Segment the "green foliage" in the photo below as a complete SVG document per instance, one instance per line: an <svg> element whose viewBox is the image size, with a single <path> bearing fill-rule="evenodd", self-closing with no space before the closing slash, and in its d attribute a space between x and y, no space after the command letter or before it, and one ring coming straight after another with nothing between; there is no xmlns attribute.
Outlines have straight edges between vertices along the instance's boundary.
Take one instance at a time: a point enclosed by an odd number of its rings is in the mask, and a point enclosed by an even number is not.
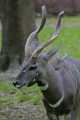
<svg viewBox="0 0 80 120"><path fill-rule="evenodd" d="M41 96L42 96L40 91L38 87L36 86L38 85L31 86L33 87L27 88L26 86L21 89L17 89L12 85L13 84L9 81L4 82L6 81L0 81L0 108L4 106L9 105L16 104L21 102L30 101L34 104L39 104L40 102Z"/></svg>

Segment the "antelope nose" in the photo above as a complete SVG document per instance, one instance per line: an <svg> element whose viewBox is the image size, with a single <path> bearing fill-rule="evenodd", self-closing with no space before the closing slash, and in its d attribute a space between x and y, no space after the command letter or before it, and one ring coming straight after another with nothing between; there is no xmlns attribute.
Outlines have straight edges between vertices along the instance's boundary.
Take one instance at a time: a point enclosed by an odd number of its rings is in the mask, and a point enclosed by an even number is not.
<svg viewBox="0 0 80 120"><path fill-rule="evenodd" d="M14 84L13 85L16 87L20 85L21 84L17 81L12 83Z"/></svg>
<svg viewBox="0 0 80 120"><path fill-rule="evenodd" d="M16 86L17 84L17 82L13 82L13 85Z"/></svg>

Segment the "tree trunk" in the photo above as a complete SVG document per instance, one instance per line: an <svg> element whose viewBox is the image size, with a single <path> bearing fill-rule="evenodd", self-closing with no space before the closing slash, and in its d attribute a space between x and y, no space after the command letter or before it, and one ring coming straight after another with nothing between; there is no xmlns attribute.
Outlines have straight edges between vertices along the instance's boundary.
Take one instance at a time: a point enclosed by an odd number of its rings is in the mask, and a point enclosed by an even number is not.
<svg viewBox="0 0 80 120"><path fill-rule="evenodd" d="M3 15L1 20L2 22L2 46L0 60L0 68L3 70L7 70L9 66L10 63L13 62L13 61L16 57L18 61L19 60L20 63L24 55L24 51L25 41L30 32L34 29L35 29L34 14L34 8L33 1L31 0L3 0L3 11L2 9Z"/></svg>

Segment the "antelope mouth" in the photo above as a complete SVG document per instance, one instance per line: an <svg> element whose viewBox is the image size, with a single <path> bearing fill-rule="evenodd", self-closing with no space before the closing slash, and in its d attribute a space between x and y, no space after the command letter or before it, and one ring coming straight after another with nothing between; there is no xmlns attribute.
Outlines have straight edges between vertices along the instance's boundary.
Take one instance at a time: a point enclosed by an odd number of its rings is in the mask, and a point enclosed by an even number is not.
<svg viewBox="0 0 80 120"><path fill-rule="evenodd" d="M13 82L13 84L17 89L18 87L18 89L23 87L24 85L25 87L25 83L20 84L16 81L17 82Z"/></svg>
<svg viewBox="0 0 80 120"><path fill-rule="evenodd" d="M35 77L30 81L31 80L23 81L25 80L22 81L18 80L13 82L13 86L15 86L17 88L21 88L26 85L28 87L29 87L35 84L36 82L36 78Z"/></svg>

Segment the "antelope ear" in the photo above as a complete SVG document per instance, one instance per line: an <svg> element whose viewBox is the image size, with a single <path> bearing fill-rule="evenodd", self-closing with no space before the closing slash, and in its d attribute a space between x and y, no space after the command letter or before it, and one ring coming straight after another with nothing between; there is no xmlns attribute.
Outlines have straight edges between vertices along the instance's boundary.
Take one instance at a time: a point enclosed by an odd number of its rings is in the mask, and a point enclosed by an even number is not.
<svg viewBox="0 0 80 120"><path fill-rule="evenodd" d="M39 57L39 58L44 59L47 63L56 53L57 55L57 53L59 49L60 48L54 48L50 50L46 53L42 53Z"/></svg>
<svg viewBox="0 0 80 120"><path fill-rule="evenodd" d="M39 55L38 58L39 60L43 61L48 62L48 57L47 53L43 53Z"/></svg>
<svg viewBox="0 0 80 120"><path fill-rule="evenodd" d="M47 54L47 59L48 61L58 52L59 48L54 48L50 50Z"/></svg>

